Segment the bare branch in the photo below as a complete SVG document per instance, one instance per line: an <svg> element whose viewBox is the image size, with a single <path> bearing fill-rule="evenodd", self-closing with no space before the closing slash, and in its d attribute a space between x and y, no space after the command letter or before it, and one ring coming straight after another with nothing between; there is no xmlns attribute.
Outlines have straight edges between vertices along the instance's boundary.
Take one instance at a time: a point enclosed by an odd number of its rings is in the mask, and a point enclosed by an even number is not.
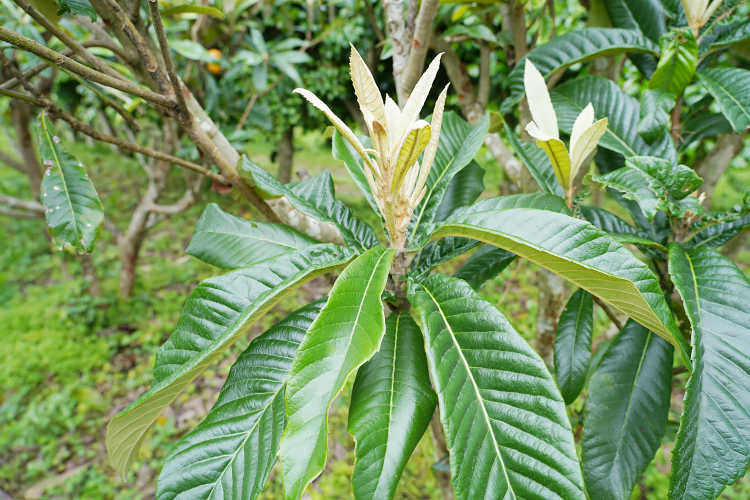
<svg viewBox="0 0 750 500"><path fill-rule="evenodd" d="M89 51L80 43L58 26L50 21L39 11L33 6L25 0L14 0L16 4L20 7L49 32L89 63L97 70L114 78L122 80L127 79Z"/></svg>
<svg viewBox="0 0 750 500"><path fill-rule="evenodd" d="M20 161L15 159L9 155L1 151L0 152L0 162L4 163L10 167L23 173L26 174L26 170Z"/></svg>
<svg viewBox="0 0 750 500"><path fill-rule="evenodd" d="M485 109L489 101L490 87L490 50L488 44L484 41L480 41L480 70L477 102Z"/></svg>
<svg viewBox="0 0 750 500"><path fill-rule="evenodd" d="M406 68L408 63L410 38L407 40L404 19L404 12L402 0L382 0L387 22L387 30L392 42L393 77L396 85L398 105L402 108L405 106L407 98L402 85L403 78L402 73Z"/></svg>
<svg viewBox="0 0 750 500"><path fill-rule="evenodd" d="M160 46L165 64L172 88L176 96L181 116L181 120L190 120L191 116L184 96L180 86L180 80L177 74L171 55L167 39L161 19L157 0L149 0L148 2L153 22L153 26Z"/></svg>
<svg viewBox="0 0 750 500"><path fill-rule="evenodd" d="M32 219L43 219L45 215L34 212L26 212L7 209L0 207L0 215L3 215L15 218Z"/></svg>
<svg viewBox="0 0 750 500"><path fill-rule="evenodd" d="M128 15L119 5L115 0L104 0L104 1L118 22L121 23L121 28L136 50L142 62L144 67L149 74L161 93L168 96L174 92L167 78L150 49L146 40L142 34L137 29Z"/></svg>
<svg viewBox="0 0 750 500"><path fill-rule="evenodd" d="M171 109L175 107L175 101L167 97L141 87L129 81L114 78L87 67L43 45L3 27L0 27L0 40L25 50L53 64L77 74L87 80L140 97L149 102Z"/></svg>
<svg viewBox="0 0 750 500"><path fill-rule="evenodd" d="M374 9L372 5L372 0L364 0L367 16L379 42L383 42L385 40L385 36L383 32L378 25L377 20L375 16Z"/></svg>
<svg viewBox="0 0 750 500"><path fill-rule="evenodd" d="M38 214L44 214L45 210L43 206L39 202L32 200L24 200L0 194L0 203L7 205L14 209L19 209L31 212Z"/></svg>
<svg viewBox="0 0 750 500"><path fill-rule="evenodd" d="M617 326L618 330L622 330L623 326L621 322L614 313L608 306L608 305L596 296L592 295L593 298L597 305L602 308L611 321Z"/></svg>
<svg viewBox="0 0 750 500"><path fill-rule="evenodd" d="M405 95L410 95L423 72L427 51L430 45L430 38L432 34L433 23L439 7L439 0L423 0L420 7L415 26L407 65L404 71L401 84Z"/></svg>

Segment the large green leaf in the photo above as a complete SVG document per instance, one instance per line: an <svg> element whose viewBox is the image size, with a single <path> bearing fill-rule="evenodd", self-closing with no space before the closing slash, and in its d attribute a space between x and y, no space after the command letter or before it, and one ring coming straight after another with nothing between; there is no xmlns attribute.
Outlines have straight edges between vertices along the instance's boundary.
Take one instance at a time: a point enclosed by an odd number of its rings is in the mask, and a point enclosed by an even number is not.
<svg viewBox="0 0 750 500"><path fill-rule="evenodd" d="M267 478L275 462L285 422L284 396L287 378L297 348L327 299L325 298L295 311L254 340L239 357L231 369L217 401L203 422L179 442L167 458L157 484L157 500L219 499L254 500L264 488Z"/></svg>
<svg viewBox="0 0 750 500"><path fill-rule="evenodd" d="M350 374L378 351L385 331L385 319L380 298L393 260L394 251L378 246L366 252L345 269L335 283L328 301L299 347L290 372L285 400L286 404L287 425L282 438L280 453L286 499L299 499L308 484L324 470L327 451L328 411L331 403L343 387Z"/></svg>
<svg viewBox="0 0 750 500"><path fill-rule="evenodd" d="M559 319L554 346L554 355L555 375L562 397L566 404L570 404L578 397L585 383L591 357L591 345L593 329L593 297L583 289L578 289L568 301Z"/></svg>
<svg viewBox="0 0 750 500"><path fill-rule="evenodd" d="M677 96L681 95L694 76L697 65L698 49L698 44L690 28L675 28L660 38L660 56L658 65L656 70L649 80L649 89L662 89Z"/></svg>
<svg viewBox="0 0 750 500"><path fill-rule="evenodd" d="M581 205L579 208L581 216L595 226L607 233L617 241L622 243L625 242L636 244L641 251L647 256L658 259L665 260L665 248L659 243L654 241L654 237L640 228L634 227L608 211L601 208ZM640 209L636 207L637 214L648 224ZM657 247L658 251L652 248Z"/></svg>
<svg viewBox="0 0 750 500"><path fill-rule="evenodd" d="M626 161L625 167L605 175L593 175L592 179L604 187L610 187L622 192L625 198L637 201L641 208L644 216L650 221L654 220L657 210L662 210L676 217L682 217L688 210L695 215L701 215L703 211L696 198L688 196L702 185L703 181L692 169L683 165L675 165L663 159L651 157L632 157Z"/></svg>
<svg viewBox="0 0 750 500"><path fill-rule="evenodd" d="M509 112L513 106L519 102L524 94L524 75L526 59L530 59L545 78L572 65L604 56L630 52L657 55L657 49L655 45L640 33L627 29L605 28L585 28L566 33L538 46L526 55L509 74L510 96L503 101L500 110L503 115Z"/></svg>
<svg viewBox="0 0 750 500"><path fill-rule="evenodd" d="M607 130L600 140L599 146L618 152L626 157L635 156L653 156L666 159L675 163L677 162L676 150L671 137L666 133L658 140L649 146L638 134L637 125L640 119L640 104L638 100L628 95L615 83L600 77L585 77L570 81L554 89L551 93L551 98L558 116L559 128L567 133L571 133L575 120L588 103L592 103L597 117L609 117L610 121Z"/></svg>
<svg viewBox="0 0 750 500"><path fill-rule="evenodd" d="M415 211L413 218L409 240L424 232L423 226L432 222L444 198L453 177L471 162L484 141L489 123L489 116L488 112L474 127L453 112L448 112L444 114L440 130L440 138L434 161L425 184L426 193L422 201Z"/></svg>
<svg viewBox="0 0 750 500"><path fill-rule="evenodd" d="M176 398L183 389L240 336L247 333L252 325L285 296L303 284L352 260L353 251L331 244L321 244L286 253L227 274L203 281L190 294L171 337L157 352L151 389L116 416L108 426L106 442L110 464L124 479L147 432L160 413Z"/></svg>
<svg viewBox="0 0 750 500"><path fill-rule="evenodd" d="M454 274L453 277L466 281L473 289L478 290L484 286L488 280L492 279L498 275L513 262L516 256L512 253L502 249L489 245L485 245L477 250Z"/></svg>
<svg viewBox="0 0 750 500"><path fill-rule="evenodd" d="M416 309L421 321L430 369L438 393L440 413L450 454L451 481L458 500L523 498L528 500L570 499L583 500L585 496L571 428L563 401L544 363L495 306L479 295L464 281L437 274L427 278L411 276L409 286L409 300Z"/></svg>
<svg viewBox="0 0 750 500"><path fill-rule="evenodd" d="M710 47L713 49L717 49L727 47L730 45L750 39L750 18L736 26L734 26L721 35L711 43Z"/></svg>
<svg viewBox="0 0 750 500"><path fill-rule="evenodd" d="M627 29L642 33L652 42L658 43L659 39L666 31L666 26L662 3L657 0L603 0L611 25L617 28ZM627 55L643 75L650 78L656 68L655 58L650 54L631 53Z"/></svg>
<svg viewBox="0 0 750 500"><path fill-rule="evenodd" d="M317 241L298 232L285 224L272 224L250 221L226 213L214 203L209 203L196 225L194 233L186 252L191 255L214 266L226 269L245 267L273 256L317 244Z"/></svg>
<svg viewBox="0 0 750 500"><path fill-rule="evenodd" d="M660 38L667 30L662 4L657 0L604 0L604 4L613 27L632 30L643 33L647 38L654 42L658 42Z"/></svg>
<svg viewBox="0 0 750 500"><path fill-rule="evenodd" d="M104 221L103 208L93 183L89 179L85 169L79 161L69 153L56 133L46 112L42 111L38 121L38 128L40 144L39 153L46 169L41 184L41 200L45 209L45 217L50 235L54 244L59 250L68 245L73 246L80 253L88 253L92 251L101 233Z"/></svg>
<svg viewBox="0 0 750 500"><path fill-rule="evenodd" d="M699 141L707 137L714 137L718 135L732 132L732 126L723 114L719 113L703 113L687 120L681 129L680 138L679 150L682 151L689 145L694 142Z"/></svg>
<svg viewBox="0 0 750 500"><path fill-rule="evenodd" d="M598 500L628 500L632 490L658 449L668 420L671 390L673 347L668 343L642 326L630 320L606 350L589 383L582 444L583 471L589 496Z"/></svg>
<svg viewBox="0 0 750 500"><path fill-rule="evenodd" d="M746 215L734 221L730 222L725 222L710 226L697 233L693 238L685 243L685 247L695 247L716 248L726 243L733 238L750 227L750 215Z"/></svg>
<svg viewBox="0 0 750 500"><path fill-rule="evenodd" d="M640 120L637 126L638 133L644 140L648 144L652 144L662 136L666 131L670 122L670 112L675 105L676 95L663 89L647 89L644 93L640 105Z"/></svg>
<svg viewBox="0 0 750 500"><path fill-rule="evenodd" d="M516 153L544 192L564 198L564 190L556 178L555 173L548 156L543 149L531 143L525 143L520 141L506 124L504 124L507 138Z"/></svg>
<svg viewBox="0 0 750 500"><path fill-rule="evenodd" d="M723 114L731 124L736 132L740 132L750 126L750 71L738 68L712 68L697 72L697 76L701 82L716 100Z"/></svg>
<svg viewBox="0 0 750 500"><path fill-rule="evenodd" d="M669 270L673 283L684 300L685 310L692 326L693 360L694 370L687 384L681 423L673 450L669 500L714 500L726 486L733 483L745 474L750 463L750 314L750 282L734 263L712 248L684 248L678 243L671 243L669 249Z"/></svg>
<svg viewBox="0 0 750 500"><path fill-rule="evenodd" d="M352 211L341 202L326 196L307 199L312 194L308 189L301 188L301 194L280 183L263 169L250 161L247 157L243 155L242 164L242 170L250 174L258 189L272 197L279 197L284 196L289 200L290 204L304 214L318 221L330 223L338 228L347 246L359 252L364 251L379 244L376 235L369 225L352 215ZM322 205L316 203L322 199L326 203Z"/></svg>
<svg viewBox="0 0 750 500"><path fill-rule="evenodd" d="M96 12L88 0L58 0L58 6L57 15L61 15L67 12L71 13L73 15L81 15L88 16L92 22L95 22L97 18Z"/></svg>
<svg viewBox="0 0 750 500"><path fill-rule="evenodd" d="M542 210L549 210L561 213L571 214L563 199L556 196L544 193L530 193L496 197L482 200L459 211L460 214L474 213L483 211L510 208L530 208ZM413 271L422 273L458 256L479 244L478 241L467 238L445 238L419 249L412 266ZM424 245L425 241L419 240L419 244Z"/></svg>
<svg viewBox="0 0 750 500"><path fill-rule="evenodd" d="M436 407L437 397L431 385L421 331L407 311L392 313L386 321L386 332L379 351L359 369L353 387L350 407L348 428L356 442L354 470L352 474L352 482L355 498L361 500L393 498L399 480L408 460L428 426Z"/></svg>
<svg viewBox="0 0 750 500"><path fill-rule="evenodd" d="M431 241L448 236L457 236L475 239L506 249L559 275L600 298L676 345L680 344L685 357L689 349L675 323L657 279L647 266L603 232L587 222L554 212L530 209L502 209L457 216L437 226L431 236Z"/></svg>
<svg viewBox="0 0 750 500"><path fill-rule="evenodd" d="M463 208L472 205L485 189L484 180L485 171L476 161L472 160L468 165L454 175L442 201L432 221L441 221L446 219L453 215Z"/></svg>

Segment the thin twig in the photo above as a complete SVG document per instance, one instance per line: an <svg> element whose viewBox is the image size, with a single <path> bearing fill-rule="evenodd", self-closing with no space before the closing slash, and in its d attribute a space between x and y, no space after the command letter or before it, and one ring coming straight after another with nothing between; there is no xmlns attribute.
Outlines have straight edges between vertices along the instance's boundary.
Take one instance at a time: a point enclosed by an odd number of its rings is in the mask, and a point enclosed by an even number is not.
<svg viewBox="0 0 750 500"><path fill-rule="evenodd" d="M162 70L150 49L146 40L133 23L130 17L119 5L115 0L104 0L117 20L122 24L122 30L131 42L136 50L142 62L144 67L158 87L160 92L167 96L173 92L171 85L167 80L166 74Z"/></svg>
<svg viewBox="0 0 750 500"><path fill-rule="evenodd" d="M18 211L4 208L0 207L0 215L8 216L10 217L28 219L42 219L45 215L34 212L30 212Z"/></svg>
<svg viewBox="0 0 750 500"><path fill-rule="evenodd" d="M0 40L4 41L29 52L43 59L79 75L85 79L140 97L147 101L170 109L174 109L175 101L165 96L143 88L129 81L114 78L87 67L45 46L3 27L0 27Z"/></svg>
<svg viewBox="0 0 750 500"><path fill-rule="evenodd" d="M610 319L617 327L620 331L623 327L621 322L610 308L600 299L596 296L592 294L594 301L597 305L603 309L606 314Z"/></svg>
<svg viewBox="0 0 750 500"><path fill-rule="evenodd" d="M4 195L0 195L0 203L7 205L14 209L21 209L26 211L33 212L39 214L44 214L45 210L43 206L39 202L32 200L24 200Z"/></svg>
<svg viewBox="0 0 750 500"><path fill-rule="evenodd" d="M153 26L158 40L172 88L176 96L180 108L181 120L191 120L191 115L186 102L185 97L180 86L181 82L177 74L175 66L171 56L167 38L160 15L158 4L158 0L149 0L148 2L153 22Z"/></svg>
<svg viewBox="0 0 750 500"><path fill-rule="evenodd" d="M0 152L0 162L2 162L14 169L25 174L26 174L26 170L21 162L1 151Z"/></svg>
<svg viewBox="0 0 750 500"><path fill-rule="evenodd" d="M39 11L25 0L14 0L16 4L20 7L49 32L89 63L97 70L114 78L122 80L126 80L126 78L89 51L80 43L55 24L50 21Z"/></svg>

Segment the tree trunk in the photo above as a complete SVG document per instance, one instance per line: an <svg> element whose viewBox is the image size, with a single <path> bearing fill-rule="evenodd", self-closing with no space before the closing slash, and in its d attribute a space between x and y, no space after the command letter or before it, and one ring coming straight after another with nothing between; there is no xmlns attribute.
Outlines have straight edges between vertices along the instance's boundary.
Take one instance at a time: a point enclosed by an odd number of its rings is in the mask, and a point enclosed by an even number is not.
<svg viewBox="0 0 750 500"><path fill-rule="evenodd" d="M84 280L87 284L89 294L93 297L102 297L102 289L97 274L92 255L90 254L85 254L77 256L82 268L82 275Z"/></svg>
<svg viewBox="0 0 750 500"><path fill-rule="evenodd" d="M564 305L565 280L558 275L540 267L537 274L538 298L538 306L536 326L537 330L533 343L534 348L548 367L553 367L554 342L560 313Z"/></svg>
<svg viewBox="0 0 750 500"><path fill-rule="evenodd" d="M39 201L43 170L40 164L36 154L30 128L32 112L32 108L29 104L15 100L11 100L11 107L13 123L16 134L16 140L17 148L28 177L29 178L30 188L35 199Z"/></svg>
<svg viewBox="0 0 750 500"><path fill-rule="evenodd" d="M719 137L713 149L708 152L705 158L695 163L694 168L697 174L705 180L699 190L706 195L705 207L710 208L713 195L717 184L721 176L726 170L735 156L739 153L743 145L743 140L747 133L746 131L740 134L729 133Z"/></svg>
<svg viewBox="0 0 750 500"><path fill-rule="evenodd" d="M279 160L278 181L284 184L291 182L291 174L293 166L294 142L293 131L294 133L294 126L290 125L283 133L278 145L278 158Z"/></svg>

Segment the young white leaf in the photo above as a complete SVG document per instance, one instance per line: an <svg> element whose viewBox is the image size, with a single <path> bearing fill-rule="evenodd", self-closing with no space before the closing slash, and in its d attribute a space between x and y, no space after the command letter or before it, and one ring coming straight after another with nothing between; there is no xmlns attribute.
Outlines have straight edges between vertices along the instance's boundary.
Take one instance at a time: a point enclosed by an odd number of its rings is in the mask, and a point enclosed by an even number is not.
<svg viewBox="0 0 750 500"><path fill-rule="evenodd" d="M570 156L563 142L555 138L550 136L539 129L534 122L530 122L526 128L527 132L536 140L537 146L543 149L549 158L559 184L566 190L569 188L571 168L571 163Z"/></svg>
<svg viewBox="0 0 750 500"><path fill-rule="evenodd" d="M350 64L350 74L358 101L361 107L368 109L376 119L382 124L386 123L385 107L378 87L369 69L360 55L350 42L351 49Z"/></svg>
<svg viewBox="0 0 750 500"><path fill-rule="evenodd" d="M440 65L440 61L442 52L435 57L414 88L401 114L401 118L396 137L419 118L419 114L430 91Z"/></svg>
<svg viewBox="0 0 750 500"><path fill-rule="evenodd" d="M573 127L570 140L570 148L571 154L575 149L575 145L586 130L594 123L595 117L594 109L592 103L589 103L578 116L575 121Z"/></svg>
<svg viewBox="0 0 750 500"><path fill-rule="evenodd" d="M373 162L365 151L365 149L353 132L347 125L330 110L330 108L311 92L305 89L297 88L293 92L300 94L314 106L324 112L324 113L347 141L350 143L361 157L367 166L376 171L377 167L373 166Z"/></svg>
<svg viewBox="0 0 750 500"><path fill-rule="evenodd" d="M537 126L543 133L552 138L559 140L559 134L556 114L543 76L528 58L525 65L524 83L530 111L533 119Z"/></svg>
<svg viewBox="0 0 750 500"><path fill-rule="evenodd" d="M398 137L396 134L401 118L401 111L396 102L392 100L390 96L386 95L385 103L386 125L387 130L391 131L389 138L389 150L393 148Z"/></svg>

